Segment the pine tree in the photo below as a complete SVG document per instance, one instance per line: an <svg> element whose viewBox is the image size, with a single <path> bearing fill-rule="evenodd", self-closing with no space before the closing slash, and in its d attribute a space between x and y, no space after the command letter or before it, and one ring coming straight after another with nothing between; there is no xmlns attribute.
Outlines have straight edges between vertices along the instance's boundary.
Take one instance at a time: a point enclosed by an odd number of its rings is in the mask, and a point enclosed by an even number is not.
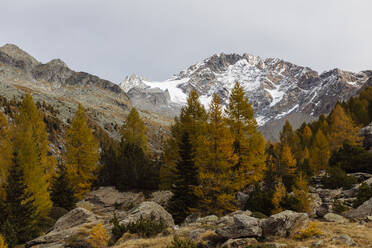
<svg viewBox="0 0 372 248"><path fill-rule="evenodd" d="M64 154L64 159L69 180L74 191L76 199L81 199L90 189L92 183L95 178L95 173L98 168L99 153L98 148L98 144L93 135L92 130L88 125L88 120L84 108L79 103L78 109L70 125L67 129L65 135L66 150Z"/></svg>
<svg viewBox="0 0 372 248"><path fill-rule="evenodd" d="M58 172L57 176L55 176L53 182L52 180L51 193L51 198L53 202L55 207L58 207L63 208L67 210L70 210L74 208L76 201L76 199L74 195L74 192L70 184L65 167L61 162L58 167Z"/></svg>
<svg viewBox="0 0 372 248"><path fill-rule="evenodd" d="M145 154L146 153L148 152L147 139L146 132L146 128L144 123L140 117L138 112L136 108L132 108L123 126L121 131L122 135L122 141L129 144L133 144L137 146L143 150Z"/></svg>
<svg viewBox="0 0 372 248"><path fill-rule="evenodd" d="M9 126L7 120L4 115L0 112L0 199L4 199L5 197L5 187L9 169L11 167L12 163L12 158L13 154L12 150L11 135L10 133L11 131Z"/></svg>
<svg viewBox="0 0 372 248"><path fill-rule="evenodd" d="M179 145L179 158L176 164L176 176L172 190L173 194L174 194L169 204L168 208L170 212L173 216L176 223L180 223L191 213L190 209L197 207L197 202L198 200L194 192L194 188L198 185L198 173L196 165L194 164L194 160L191 142L190 141L189 134L185 132Z"/></svg>
<svg viewBox="0 0 372 248"><path fill-rule="evenodd" d="M24 177L23 168L15 158L13 165L10 169L7 181L6 192L6 197L5 204L7 213L6 218L1 222L14 233L8 231L7 240L10 246L28 241L38 235L38 228L36 224L37 216L36 208L33 203L34 198L31 192L27 192L27 187L24 183Z"/></svg>
<svg viewBox="0 0 372 248"><path fill-rule="evenodd" d="M327 169L330 156L329 145L327 140L322 131L319 129L315 136L314 140L311 147L310 154L310 158L309 162L311 171L316 173L320 171L320 170L324 170Z"/></svg>
<svg viewBox="0 0 372 248"><path fill-rule="evenodd" d="M227 117L227 121L234 138L234 151L238 157L238 161L235 167L235 187L242 189L249 184L254 184L263 179L265 168L265 162L266 158L265 149L265 141L263 135L257 131L257 124L254 118L253 110L246 97L242 88L239 83L236 83L229 98L229 104L226 109Z"/></svg>
<svg viewBox="0 0 372 248"><path fill-rule="evenodd" d="M145 134L146 130L145 126L136 109L133 108L123 126L122 131L122 136L117 164L117 172L118 176L116 180L118 190L147 189L156 189L158 185L158 169L150 159L148 149L147 138Z"/></svg>
<svg viewBox="0 0 372 248"><path fill-rule="evenodd" d="M353 145L361 144L361 138L358 133L358 128L354 124L351 118L347 116L344 110L340 104L338 103L330 115L329 118L330 131L329 136L330 149L333 151L338 150L342 146L345 141Z"/></svg>
<svg viewBox="0 0 372 248"><path fill-rule="evenodd" d="M200 184L196 187L195 192L200 201L199 209L209 214L216 214L221 216L225 213L236 209L235 196L239 189L235 188L233 184L234 179L233 168L237 161L237 157L234 153L233 146L234 139L230 131L227 126L222 113L222 108L219 96L214 94L210 106L208 115L209 122L206 129L206 134L199 137L198 143L200 144L196 152L195 162L199 170Z"/></svg>
<svg viewBox="0 0 372 248"><path fill-rule="evenodd" d="M22 101L19 114L16 118L16 125L14 147L17 162L22 168L24 172L24 181L28 191L34 197L34 201L40 220L47 218L47 217L52 206L52 202L48 190L50 186L51 177L54 175L54 169L55 161L53 157L48 156L49 146L45 124L42 115L38 110L32 99L31 95L27 94Z"/></svg>

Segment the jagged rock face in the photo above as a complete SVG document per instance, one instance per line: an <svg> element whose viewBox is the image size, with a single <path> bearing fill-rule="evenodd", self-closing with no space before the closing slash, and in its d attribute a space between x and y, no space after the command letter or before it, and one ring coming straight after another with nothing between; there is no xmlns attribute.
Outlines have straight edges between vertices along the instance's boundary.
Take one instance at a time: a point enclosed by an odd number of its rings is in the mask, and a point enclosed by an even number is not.
<svg viewBox="0 0 372 248"><path fill-rule="evenodd" d="M206 59L177 74L170 79L163 82L151 82L137 76L128 77L121 83L121 87L127 92L133 88L140 89L159 88L164 91L168 90L171 101L180 105L185 104L188 93L194 89L199 93L201 102L207 107L212 97L213 93L217 93L221 98L223 104L227 105L230 92L236 81L240 82L253 106L256 119L264 134L269 138L277 138L278 132L283 124L285 119L289 119L296 128L304 121L312 121L320 115L329 113L337 101L344 101L355 95L371 77L370 71L355 73L335 69L319 75L317 72L307 67L298 66L282 60L269 58L265 59L247 54L240 55L236 54L219 54ZM140 102L134 103L140 108L149 109L149 105L144 105ZM174 115L178 113L174 109L170 109ZM164 102L162 106L167 107Z"/></svg>
<svg viewBox="0 0 372 248"><path fill-rule="evenodd" d="M58 59L53 60L45 64L39 62L31 56L16 46L8 44L0 48L0 92L1 96L11 99L15 96L23 95L26 92L31 92L35 101L45 102L55 108L59 112L57 116L64 124L72 119L74 113L79 102L87 109L89 117L105 130L105 127L110 126L121 125L131 106L130 100L126 94L118 85L90 74L83 72L76 72L72 70L62 61ZM107 130L112 137L119 138L119 134L118 130Z"/></svg>

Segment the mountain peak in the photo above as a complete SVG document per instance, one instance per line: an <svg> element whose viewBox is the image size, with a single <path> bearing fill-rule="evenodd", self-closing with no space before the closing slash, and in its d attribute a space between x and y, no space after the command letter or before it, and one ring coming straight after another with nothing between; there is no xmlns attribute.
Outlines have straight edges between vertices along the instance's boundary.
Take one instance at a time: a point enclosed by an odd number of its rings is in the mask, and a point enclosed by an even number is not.
<svg viewBox="0 0 372 248"><path fill-rule="evenodd" d="M40 64L36 59L23 50L17 46L13 44L9 44L9 43L1 47L0 46L0 51L15 59L24 61L33 66Z"/></svg>

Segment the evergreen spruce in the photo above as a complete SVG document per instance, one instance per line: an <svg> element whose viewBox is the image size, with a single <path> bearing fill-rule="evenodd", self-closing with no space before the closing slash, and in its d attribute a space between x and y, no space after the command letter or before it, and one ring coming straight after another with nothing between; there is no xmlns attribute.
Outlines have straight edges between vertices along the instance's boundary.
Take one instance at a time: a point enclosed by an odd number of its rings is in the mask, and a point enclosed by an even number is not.
<svg viewBox="0 0 372 248"><path fill-rule="evenodd" d="M185 132L179 145L179 159L176 164L176 176L172 191L174 194L169 204L168 209L173 216L176 223L180 223L191 213L191 209L197 207L197 198L194 193L194 189L198 184L198 173L197 168L194 163L194 159L192 146L190 141L189 134Z"/></svg>
<svg viewBox="0 0 372 248"><path fill-rule="evenodd" d="M27 192L27 187L24 182L24 174L22 166L15 159L14 163L9 172L6 189L5 209L6 215L2 221L1 219L2 229L6 232L2 233L6 236L7 243L12 247L17 244L20 244L30 240L39 234L37 224L36 226L37 215L36 208L33 203L33 197L31 192Z"/></svg>
<svg viewBox="0 0 372 248"><path fill-rule="evenodd" d="M53 202L55 207L58 207L63 208L67 210L70 210L74 208L76 201L76 199L74 195L74 192L70 184L66 170L65 166L61 163L58 167L58 173L54 178L52 182L51 193L51 198Z"/></svg>

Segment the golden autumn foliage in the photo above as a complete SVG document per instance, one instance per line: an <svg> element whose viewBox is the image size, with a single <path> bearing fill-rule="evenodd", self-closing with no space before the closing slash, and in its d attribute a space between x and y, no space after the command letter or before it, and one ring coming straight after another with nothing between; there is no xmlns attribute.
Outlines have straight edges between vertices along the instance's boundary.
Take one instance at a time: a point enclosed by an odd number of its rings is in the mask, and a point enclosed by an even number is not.
<svg viewBox="0 0 372 248"><path fill-rule="evenodd" d="M319 129L317 133L316 134L311 147L310 153L310 157L309 161L311 170L316 173L317 172L327 169L330 156L329 144L325 136L321 130Z"/></svg>
<svg viewBox="0 0 372 248"><path fill-rule="evenodd" d="M287 192L285 187L283 183L280 180L277 185L275 187L274 193L272 199L272 203L274 207L272 214L275 214L280 212L284 210L283 209L281 206L281 203L286 196Z"/></svg>
<svg viewBox="0 0 372 248"><path fill-rule="evenodd" d="M309 193L309 189L308 182L301 172L296 178L295 184L292 190L293 190L293 197L297 200L296 211L301 212L305 212L309 213L311 210L311 200L312 202L311 196Z"/></svg>
<svg viewBox="0 0 372 248"><path fill-rule="evenodd" d="M341 105L338 103L332 112L329 117L329 124L330 128L329 137L329 143L331 151L338 150L343 144L345 140L350 144L355 145L360 144L362 139L358 133L359 128L355 126L352 120L345 112Z"/></svg>
<svg viewBox="0 0 372 248"><path fill-rule="evenodd" d="M130 112L121 130L122 138L124 143L132 144L136 145L144 151L145 153L148 152L146 129L145 125L140 116L137 110L133 107Z"/></svg>
<svg viewBox="0 0 372 248"><path fill-rule="evenodd" d="M88 125L87 121L88 121L84 108L79 104L78 109L71 123L67 129L65 135L66 149L64 156L68 176L74 191L76 199L81 199L85 193L86 193L90 190L91 184L95 177L94 173L97 169L99 156L98 143L93 135L92 130Z"/></svg>
<svg viewBox="0 0 372 248"><path fill-rule="evenodd" d="M309 126L307 125L306 125L302 132L302 143L304 147L309 147L311 142L312 134L312 132Z"/></svg>
<svg viewBox="0 0 372 248"><path fill-rule="evenodd" d="M281 162L281 166L284 166L285 168L286 174L290 175L294 175L296 171L296 160L293 156L289 145L285 144L284 144L281 150L280 158Z"/></svg>
<svg viewBox="0 0 372 248"><path fill-rule="evenodd" d="M8 248L8 245L7 245L5 240L3 236L0 234L0 248Z"/></svg>
<svg viewBox="0 0 372 248"><path fill-rule="evenodd" d="M202 136L205 132L206 125L207 119L207 114L205 109L203 105L199 102L199 97L196 91L192 90L189 95L187 101L187 105L181 108L181 112L179 116L175 118L174 123L171 127L171 137L166 143L163 155L163 160L165 165L160 169L160 189L170 189L172 183L175 179L175 169L176 163L179 158L179 144L181 143L182 137L186 131L189 135L191 145L194 153L197 149L198 143L198 137Z"/></svg>
<svg viewBox="0 0 372 248"><path fill-rule="evenodd" d="M99 224L95 225L90 232L88 241L90 244L92 248L104 248L108 247L108 243L110 238L107 231L100 222Z"/></svg>
<svg viewBox="0 0 372 248"><path fill-rule="evenodd" d="M27 191L32 193L34 198L34 205L36 206L38 216L43 217L47 216L52 206L52 202L48 191L51 180L54 174L55 160L52 156L48 156L49 146L49 142L47 138L47 133L42 114L38 110L32 99L31 95L27 94L21 103L19 115L16 116L16 124L14 144L14 148L16 159L24 171L24 179L27 187Z"/></svg>
<svg viewBox="0 0 372 248"><path fill-rule="evenodd" d="M196 151L195 162L199 170L200 185L196 186L195 193L200 200L200 204L199 208L209 214L223 215L224 213L236 210L235 196L239 189L233 184L234 178L234 172L233 168L237 161L237 157L234 153L233 146L234 139L230 131L226 125L222 112L222 108L219 96L215 93L208 112L208 121L205 134L199 137L198 142L199 144Z"/></svg>
<svg viewBox="0 0 372 248"><path fill-rule="evenodd" d="M0 199L4 199L5 197L5 184L7 179L8 173L8 171L12 164L13 151L11 141L11 131L9 126L7 120L4 115L0 111Z"/></svg>
<svg viewBox="0 0 372 248"><path fill-rule="evenodd" d="M265 168L266 170L265 162L266 158L265 149L265 140L262 134L257 131L257 124L254 118L253 110L240 84L237 82L234 87L229 98L229 103L226 110L227 116L227 121L234 138L234 151L238 157L238 161L235 167L235 178L234 183L237 184L233 187L242 189L249 184L253 184L263 179Z"/></svg>

